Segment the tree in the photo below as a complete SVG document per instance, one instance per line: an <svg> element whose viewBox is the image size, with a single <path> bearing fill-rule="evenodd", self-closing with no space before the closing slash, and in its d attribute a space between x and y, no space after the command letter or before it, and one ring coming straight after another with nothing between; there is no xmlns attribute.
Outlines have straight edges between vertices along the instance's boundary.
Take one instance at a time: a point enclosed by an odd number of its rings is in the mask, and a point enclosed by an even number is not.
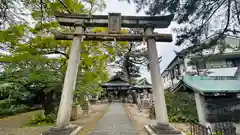
<svg viewBox="0 0 240 135"><path fill-rule="evenodd" d="M93 13L98 10L103 10L106 6L104 0L85 0L81 1L77 0L74 1L70 0L63 0L65 1L59 0L25 0L17 1L5 0L1 0L0 7L0 24L1 28L5 28L10 24L26 24L30 25L29 19L32 17L35 21L42 21L40 22L53 21L54 19L54 13L57 11L72 13L72 12L77 13L84 13L89 14Z"/></svg>
<svg viewBox="0 0 240 135"><path fill-rule="evenodd" d="M35 101L33 102L42 104L46 114L53 112L54 105L50 102L57 99L56 103L59 103L60 96L65 73L67 60L69 56L71 41L56 41L51 33L52 30L71 31L73 30L62 26L61 28L54 18L55 11L82 13L88 13L104 8L105 4L100 1L85 0L84 2L67 0L63 2L59 1L54 1L40 0L38 1L22 1L18 3L15 3L11 1L4 1L0 5L4 10L1 9L1 20L2 20L0 34L0 49L6 51L7 55L1 53L0 60L1 64L4 70L1 74L1 86L6 91L0 91L5 94L5 98L8 97L17 99L22 96L21 94L26 93L25 95L28 99L28 101ZM110 43L90 42L83 42L82 47L81 66L79 66L79 71L77 87L78 90L88 90L91 92L98 91L100 87L96 84L106 79L107 75L106 70L106 66L108 62L113 61L115 53L112 48L107 45ZM12 12L16 6L16 10L24 9L24 11L29 11L35 25L33 26L25 22L28 22L18 18L22 16L16 12ZM94 28L93 31L102 31L107 29ZM15 93L13 98L11 93ZM104 54L101 52L103 51L107 52ZM50 55L54 55L54 57L50 57ZM18 4L22 5L20 8ZM119 44L120 47L123 44Z"/></svg>
<svg viewBox="0 0 240 135"><path fill-rule="evenodd" d="M59 95L62 85L63 76L58 70L54 69L54 63L51 59L47 58L46 59L42 58L36 58L36 56L32 56L25 52L25 55L17 56L18 57L10 56L5 56L0 59L11 64L4 64L4 70L1 77L4 84L9 84L4 87L8 89L8 98L12 100L21 101L19 102L26 101L31 105L36 104L41 104L44 110L46 115L54 111L54 102L59 100L53 97L59 97Z"/></svg>
<svg viewBox="0 0 240 135"><path fill-rule="evenodd" d="M177 45L187 44L191 46L183 52L185 53L194 52L207 48L211 47L212 45L216 45L220 39L224 38L226 34L234 35L239 37L240 31L240 16L239 18L240 10L240 2L236 0L136 0L132 1L137 5L137 11L143 10L147 8L146 14L151 15L159 15L174 14L175 16L174 20L179 24L179 28L174 29L178 33L177 40ZM129 3L132 0L128 0ZM202 42L203 40L208 42Z"/></svg>
<svg viewBox="0 0 240 135"><path fill-rule="evenodd" d="M0 61L4 69L1 76L3 78L1 87L6 88L4 92L5 97L13 97L11 93L19 94L16 92L23 93L27 93L28 101L33 101L42 104L46 115L54 111L53 109L55 105L49 104L52 100L56 100L56 103L59 103L68 58L71 45L71 41L57 41L52 34L52 30L72 32L73 29L66 27L62 27L55 21L54 14L56 11L92 14L94 11L99 10L105 7L105 3L101 0L97 1L93 0L76 1L66 0L63 2L59 0L55 1L41 0L35 1L22 1L18 3L7 1L0 5L5 8L0 12L5 15L0 17L3 21L0 33L0 48L8 53L7 55L1 54ZM75 93L76 97L88 94L93 94L103 89L98 84L107 80L108 76L107 71L107 65L115 60L115 57L119 51L126 47L126 42L117 42L114 47L111 42L96 42L84 41L81 46L81 53L79 69ZM19 19L21 15L14 12L7 14L10 12L16 7L16 11L21 9L15 5L20 3L23 7L22 8L30 12L34 25L30 25L24 20ZM106 32L107 28L92 28L91 32ZM17 96L21 98L21 94Z"/></svg>
<svg viewBox="0 0 240 135"><path fill-rule="evenodd" d="M145 47L139 47L143 44L139 42L129 42L128 45L128 47L121 51L117 54L118 58L115 62L117 65L121 70L122 76L125 76L128 80L130 84L133 82L135 78L140 77L141 77L140 72L140 66L146 66L148 62L148 59L146 51L147 51ZM142 34L142 29L130 29L129 28L128 33L135 34Z"/></svg>

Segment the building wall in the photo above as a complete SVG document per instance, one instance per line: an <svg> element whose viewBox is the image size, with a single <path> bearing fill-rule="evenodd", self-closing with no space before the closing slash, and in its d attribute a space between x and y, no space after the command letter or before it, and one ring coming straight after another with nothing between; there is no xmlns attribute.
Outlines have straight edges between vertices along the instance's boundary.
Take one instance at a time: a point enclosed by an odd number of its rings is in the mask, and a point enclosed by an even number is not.
<svg viewBox="0 0 240 135"><path fill-rule="evenodd" d="M205 63L206 65L207 70L209 68L221 68L228 67L227 62L226 64L226 60L216 60L212 61L208 61ZM202 64L204 64L203 62Z"/></svg>
<svg viewBox="0 0 240 135"><path fill-rule="evenodd" d="M232 58L222 58L211 60L207 60L200 62L196 65L192 65L186 64L189 60L187 57L191 57L195 55L193 54L192 54L184 58L184 61L181 61L179 64L179 59L176 59L177 62L173 61L169 67L170 67L169 70L164 72L164 74L162 74L162 77L164 81L164 85L165 89L172 87L176 84L178 83L182 76L184 76L187 74L203 75L207 75L207 73L203 72L208 70L211 69L223 68L238 67L240 68L240 57ZM236 53L240 52L240 39L232 38L234 37L227 37L224 41L228 46L229 44L231 48L227 48L223 53ZM220 50L218 45L217 45L213 47L212 48L203 50L202 53L204 55L215 54L219 54ZM240 76L240 72L238 69L238 72L234 75L239 76ZM177 70L179 70L179 74L177 74ZM178 67L176 64L174 63L178 63Z"/></svg>

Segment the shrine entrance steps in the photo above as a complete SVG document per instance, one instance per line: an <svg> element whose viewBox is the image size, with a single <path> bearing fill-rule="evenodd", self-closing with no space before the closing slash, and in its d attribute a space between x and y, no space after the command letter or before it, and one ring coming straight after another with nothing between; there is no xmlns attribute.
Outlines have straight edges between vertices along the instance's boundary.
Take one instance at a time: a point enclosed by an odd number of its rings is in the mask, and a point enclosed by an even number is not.
<svg viewBox="0 0 240 135"><path fill-rule="evenodd" d="M105 113L103 117L97 122L97 125L95 129L92 133L91 135L136 135L136 131L132 123L125 112L124 108L122 103L118 102L113 102L110 106L109 110Z"/></svg>

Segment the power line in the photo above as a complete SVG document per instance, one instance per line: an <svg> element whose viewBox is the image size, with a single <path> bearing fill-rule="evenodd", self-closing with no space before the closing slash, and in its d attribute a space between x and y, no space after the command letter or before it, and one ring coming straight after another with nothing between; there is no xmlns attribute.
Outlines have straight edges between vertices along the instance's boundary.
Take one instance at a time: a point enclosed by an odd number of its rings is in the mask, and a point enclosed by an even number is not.
<svg viewBox="0 0 240 135"><path fill-rule="evenodd" d="M72 12L67 6L67 5L60 0L57 1L66 9L68 13L72 13Z"/></svg>

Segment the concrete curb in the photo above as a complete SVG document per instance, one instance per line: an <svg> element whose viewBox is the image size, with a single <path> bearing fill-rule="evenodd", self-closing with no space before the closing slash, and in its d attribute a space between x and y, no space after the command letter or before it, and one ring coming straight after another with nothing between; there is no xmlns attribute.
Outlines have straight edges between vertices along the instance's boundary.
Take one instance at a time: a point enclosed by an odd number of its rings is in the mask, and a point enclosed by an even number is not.
<svg viewBox="0 0 240 135"><path fill-rule="evenodd" d="M80 132L83 127L84 126L79 126L69 135L76 135Z"/></svg>
<svg viewBox="0 0 240 135"><path fill-rule="evenodd" d="M144 127L148 134L149 135L158 135L148 126L150 125L145 125Z"/></svg>
<svg viewBox="0 0 240 135"><path fill-rule="evenodd" d="M65 131L64 130L60 131L55 132L57 131L51 131L51 129L44 133L39 134L42 135L57 135L55 134L62 135L76 135L80 132L83 127L84 126L74 125L70 124L69 126L70 126L75 129L69 134L70 133L65 133Z"/></svg>

